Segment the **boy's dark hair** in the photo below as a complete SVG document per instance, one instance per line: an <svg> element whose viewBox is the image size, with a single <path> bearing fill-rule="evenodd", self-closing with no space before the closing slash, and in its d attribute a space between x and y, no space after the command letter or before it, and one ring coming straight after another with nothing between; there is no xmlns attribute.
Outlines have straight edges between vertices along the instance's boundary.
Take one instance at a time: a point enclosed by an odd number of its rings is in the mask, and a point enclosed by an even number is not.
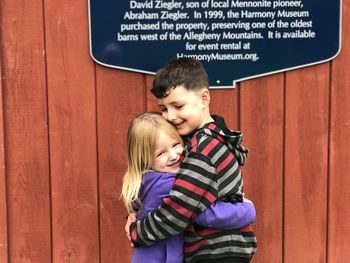
<svg viewBox="0 0 350 263"><path fill-rule="evenodd" d="M203 66L200 62L194 59L185 57L174 59L167 63L164 67L157 71L156 75L153 82L153 87L151 91L156 98L161 99L167 97L171 89L176 87L182 85L188 90L194 90L202 88L208 88L209 86L208 77L206 71Z"/></svg>

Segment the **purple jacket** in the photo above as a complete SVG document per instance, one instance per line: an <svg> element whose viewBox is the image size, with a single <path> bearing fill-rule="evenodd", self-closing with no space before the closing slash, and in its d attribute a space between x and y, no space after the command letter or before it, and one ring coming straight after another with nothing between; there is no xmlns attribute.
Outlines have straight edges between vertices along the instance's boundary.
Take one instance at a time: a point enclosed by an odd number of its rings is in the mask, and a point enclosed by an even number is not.
<svg viewBox="0 0 350 263"><path fill-rule="evenodd" d="M256 214L254 206L250 202L234 203L217 202L196 217L195 222L200 226L224 229L237 229L250 224L255 221ZM150 246L135 247L132 260L132 263L183 263L183 237L182 233L177 235L168 237L167 239L159 241ZM174 182L175 174L151 171L144 174L140 194L142 206L137 215L138 220L143 218L150 212L162 204L162 199L168 196Z"/></svg>

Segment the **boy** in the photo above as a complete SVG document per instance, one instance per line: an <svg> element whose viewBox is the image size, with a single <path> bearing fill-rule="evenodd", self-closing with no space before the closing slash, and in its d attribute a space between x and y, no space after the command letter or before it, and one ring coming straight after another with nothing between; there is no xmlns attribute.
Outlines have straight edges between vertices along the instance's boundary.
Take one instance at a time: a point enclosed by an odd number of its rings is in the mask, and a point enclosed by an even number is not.
<svg viewBox="0 0 350 263"><path fill-rule="evenodd" d="M241 133L228 130L222 118L214 120L210 113L209 107L210 99L208 79L206 72L201 63L193 59L187 58L179 58L170 62L155 75L152 91L162 112L163 117L175 125L180 135L184 137L186 146L185 153L185 158L176 177L175 182L168 198L163 199L163 204L146 216L143 220L134 222L130 227L130 234L134 245L149 245L168 236L177 234L184 231L185 239L185 261L201 263L212 262L218 263L229 262L249 262L256 250L256 238L250 227L238 230L220 230L200 227L193 223L193 219L218 199L233 202L241 202L243 183L239 166L243 165L248 151L241 145L242 137Z"/></svg>

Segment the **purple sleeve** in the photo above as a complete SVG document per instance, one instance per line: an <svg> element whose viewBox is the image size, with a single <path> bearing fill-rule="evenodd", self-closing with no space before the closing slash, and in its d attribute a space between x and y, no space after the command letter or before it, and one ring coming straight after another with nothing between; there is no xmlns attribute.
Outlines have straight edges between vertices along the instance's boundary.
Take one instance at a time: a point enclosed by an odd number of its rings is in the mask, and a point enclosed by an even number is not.
<svg viewBox="0 0 350 263"><path fill-rule="evenodd" d="M221 229L225 230L238 229L248 225L254 222L256 217L256 213L254 205L250 202L229 203L218 201L213 204L202 213L196 217L195 222L199 225L205 227Z"/></svg>

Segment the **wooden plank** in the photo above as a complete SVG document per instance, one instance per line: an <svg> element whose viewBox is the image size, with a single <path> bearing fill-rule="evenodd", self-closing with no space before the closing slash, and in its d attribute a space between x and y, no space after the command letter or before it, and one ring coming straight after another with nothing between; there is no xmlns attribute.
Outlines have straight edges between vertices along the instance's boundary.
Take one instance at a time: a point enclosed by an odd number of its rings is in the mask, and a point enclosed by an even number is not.
<svg viewBox="0 0 350 263"><path fill-rule="evenodd" d="M221 116L224 118L227 125L230 129L239 129L238 122L239 124L238 113L238 88L234 89L210 89L211 98L210 107L211 114L216 114Z"/></svg>
<svg viewBox="0 0 350 263"><path fill-rule="evenodd" d="M292 71L287 73L286 84L286 104L285 147L285 162L284 231L284 262L296 262L301 263L326 262L327 214L327 200L328 138L329 104L329 64L325 63L320 65Z"/></svg>
<svg viewBox="0 0 350 263"><path fill-rule="evenodd" d="M145 86L146 92L146 97L147 101L146 106L146 111L149 112L160 112L160 110L158 104L156 103L156 99L150 90L151 90L153 83L154 76L152 75L146 75L146 82Z"/></svg>
<svg viewBox="0 0 350 263"><path fill-rule="evenodd" d="M332 63L331 117L330 140L330 166L329 189L329 202L328 249L328 263L345 262L349 261L350 255L350 251L348 247L350 243L350 222L349 224L350 212L347 205L350 203L350 178L349 174L350 168L350 149L349 145L350 129L350 81L349 77L350 73L350 27L349 23L350 13L350 1L343 1L343 10L342 17L343 21L342 46L340 54Z"/></svg>
<svg viewBox="0 0 350 263"><path fill-rule="evenodd" d="M51 261L50 218L49 164L48 149L46 89L43 23L43 10L41 1L33 1L25 2L17 0L3 0L1 4L1 21L2 53L2 80L3 88L5 140L8 223L9 248L8 255L11 262L21 262L46 263Z"/></svg>
<svg viewBox="0 0 350 263"><path fill-rule="evenodd" d="M88 24L87 1L57 1L49 0L45 3L45 26L46 30L49 114L50 124L50 147L52 194L52 224L53 262L99 262L100 256L98 206L97 156L96 111L96 102L94 68L93 60L89 57L88 34L87 26Z"/></svg>
<svg viewBox="0 0 350 263"><path fill-rule="evenodd" d="M241 85L240 104L240 125L244 135L243 145L249 148L250 152L246 163L243 169L244 185L244 191L247 198L252 200L255 204L257 215L257 220L253 226L258 240L258 248L257 253L251 262L282 262L282 246L283 234L282 230L283 214L282 204L283 196L283 130L284 120L283 111L284 81L283 74L273 75L273 76L255 79L243 82Z"/></svg>
<svg viewBox="0 0 350 263"><path fill-rule="evenodd" d="M126 263L130 261L132 249L126 237L124 229L127 212L120 198L123 174L126 170L126 145L127 131L130 121L137 115L143 112L145 108L144 77L139 74L113 69L104 68L99 66L97 68L97 96L98 130L98 141L100 200L101 248L101 262L106 263Z"/></svg>
<svg viewBox="0 0 350 263"><path fill-rule="evenodd" d="M0 81L0 262L4 262L4 263L8 262L8 251L7 228L7 208L6 185L5 162L5 156L4 149L5 151L4 138L4 133L3 102L3 90L2 81ZM0 71L1 79L3 79L2 69L1 62L1 51L0 54Z"/></svg>

